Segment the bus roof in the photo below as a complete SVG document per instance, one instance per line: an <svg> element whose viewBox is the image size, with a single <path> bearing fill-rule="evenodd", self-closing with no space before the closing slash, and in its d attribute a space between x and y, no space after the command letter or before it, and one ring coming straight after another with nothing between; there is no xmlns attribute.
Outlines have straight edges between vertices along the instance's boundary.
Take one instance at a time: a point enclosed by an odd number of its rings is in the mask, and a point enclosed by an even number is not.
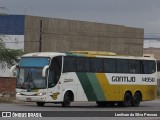
<svg viewBox="0 0 160 120"><path fill-rule="evenodd" d="M73 54L78 55L83 55L87 57L91 57L106 58L114 58L129 59L142 59L151 60L155 60L155 58L147 56L148 57L142 56L143 57L139 56L133 56L123 55L119 55L113 52L109 52L99 51L72 51L68 53L71 54L75 55Z"/></svg>
<svg viewBox="0 0 160 120"><path fill-rule="evenodd" d="M65 56L65 53L51 52L37 52L35 53L29 53L22 56L23 57L50 57L51 58L57 56L62 56L60 55Z"/></svg>
<svg viewBox="0 0 160 120"><path fill-rule="evenodd" d="M92 55L96 55L109 56L116 56L117 54L112 52L108 52L100 51L71 51L71 53L80 54L85 54Z"/></svg>
<svg viewBox="0 0 160 120"><path fill-rule="evenodd" d="M145 57L141 56L143 57L131 56L117 55L116 53L108 52L104 52L98 51L100 52L94 51L72 51L70 52L62 52L64 53L58 52L43 52L29 53L22 56L23 57L49 57L51 58L57 56L77 56L90 57L105 58L114 58L129 59L140 59L151 60L155 60L155 58L151 57Z"/></svg>

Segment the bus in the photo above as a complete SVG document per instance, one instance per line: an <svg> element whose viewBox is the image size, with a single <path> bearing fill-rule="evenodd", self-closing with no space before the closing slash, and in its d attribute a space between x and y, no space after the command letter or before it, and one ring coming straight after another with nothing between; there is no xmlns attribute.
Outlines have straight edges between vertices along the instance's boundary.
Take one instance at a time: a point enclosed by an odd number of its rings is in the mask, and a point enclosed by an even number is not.
<svg viewBox="0 0 160 120"><path fill-rule="evenodd" d="M160 60L157 60L157 95L160 96Z"/></svg>
<svg viewBox="0 0 160 120"><path fill-rule="evenodd" d="M98 106L118 105L126 107L133 106L139 106L141 101L147 101L156 99L157 87L157 67L155 58L147 57L121 56L111 52L77 51L72 51L70 52L59 53L57 52L44 52L32 53L26 54L22 56L19 63L12 68L12 72L17 71L16 90L16 99L22 101L32 102L36 102L37 106L44 106L45 103L60 103L64 107L70 107L71 102L82 101L95 101Z"/></svg>

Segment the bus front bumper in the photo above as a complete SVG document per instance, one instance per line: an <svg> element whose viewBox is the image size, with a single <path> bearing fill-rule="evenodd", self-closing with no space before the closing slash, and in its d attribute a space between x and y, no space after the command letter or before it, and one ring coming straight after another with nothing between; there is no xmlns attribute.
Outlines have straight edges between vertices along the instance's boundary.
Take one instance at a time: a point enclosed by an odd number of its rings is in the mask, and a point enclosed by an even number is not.
<svg viewBox="0 0 160 120"><path fill-rule="evenodd" d="M28 102L45 102L46 100L46 95L38 96L34 96L20 95L16 94L16 100Z"/></svg>

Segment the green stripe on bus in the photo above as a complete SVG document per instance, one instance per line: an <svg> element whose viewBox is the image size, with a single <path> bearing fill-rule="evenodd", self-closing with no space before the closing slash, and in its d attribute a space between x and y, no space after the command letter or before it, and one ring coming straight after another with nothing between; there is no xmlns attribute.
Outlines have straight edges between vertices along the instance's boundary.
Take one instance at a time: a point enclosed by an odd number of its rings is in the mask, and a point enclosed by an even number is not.
<svg viewBox="0 0 160 120"><path fill-rule="evenodd" d="M77 71L77 75L79 79L85 93L87 97L88 101L96 101L97 100L96 93L95 95L94 90L87 75L86 73L78 73Z"/></svg>
<svg viewBox="0 0 160 120"><path fill-rule="evenodd" d="M102 89L99 83L95 73L87 73L87 75L94 90L95 95L96 94L98 102L99 101L105 101L106 100Z"/></svg>

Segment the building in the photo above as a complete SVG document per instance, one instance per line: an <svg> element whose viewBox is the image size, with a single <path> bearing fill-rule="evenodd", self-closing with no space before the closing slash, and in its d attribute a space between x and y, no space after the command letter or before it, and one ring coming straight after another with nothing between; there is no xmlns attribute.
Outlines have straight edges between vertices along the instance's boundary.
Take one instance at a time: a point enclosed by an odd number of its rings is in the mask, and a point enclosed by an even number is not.
<svg viewBox="0 0 160 120"><path fill-rule="evenodd" d="M24 24L25 16L21 15L0 15L0 36L4 38L5 39L3 39L6 44L7 47L13 49L24 49Z"/></svg>
<svg viewBox="0 0 160 120"><path fill-rule="evenodd" d="M153 54L156 60L160 60L160 48L155 48L152 47L148 48L144 48L144 54Z"/></svg>
<svg viewBox="0 0 160 120"><path fill-rule="evenodd" d="M5 35L5 42L7 47L12 48L24 49L24 52L28 53L31 52L36 52L43 51L41 52L56 51L60 52L67 51L81 50L98 51L106 51L115 52L121 55L143 56L143 46L144 34L144 30L140 28L126 27L128 26L99 23L71 20L52 18L40 17L36 16L20 15L0 15L0 35Z"/></svg>
<svg viewBox="0 0 160 120"><path fill-rule="evenodd" d="M32 16L25 16L25 43L24 48L26 52L36 52L40 50L41 48L41 51L69 51L80 50L101 51L106 51L115 52L119 54L126 55L143 56L143 46L144 34L144 30L139 28L133 28L120 25L105 24L101 23L89 22L71 20L67 20L54 18L48 18Z"/></svg>

